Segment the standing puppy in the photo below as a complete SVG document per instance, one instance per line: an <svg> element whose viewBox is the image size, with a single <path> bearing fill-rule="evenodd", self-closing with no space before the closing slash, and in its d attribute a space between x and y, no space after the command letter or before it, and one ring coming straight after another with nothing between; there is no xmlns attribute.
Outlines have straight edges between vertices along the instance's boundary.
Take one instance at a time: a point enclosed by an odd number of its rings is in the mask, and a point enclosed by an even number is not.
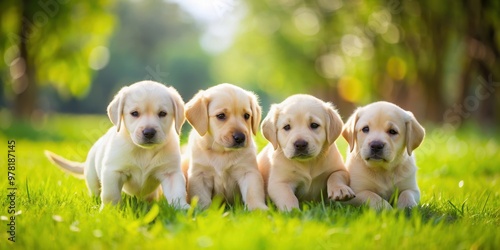
<svg viewBox="0 0 500 250"><path fill-rule="evenodd" d="M160 184L168 203L183 208L189 207L186 201L185 179L181 171L180 160L179 131L185 120L184 113L184 103L181 97L175 89L152 81L142 81L121 89L107 108L109 118L115 126L111 127L92 147L89 152L85 163L72 162L48 151L45 152L50 161L67 171L85 177L87 187L92 195L100 196L102 201L101 209L108 203L117 204L121 199L121 190L128 194L149 199L157 198L160 193Z"/></svg>
<svg viewBox="0 0 500 250"><path fill-rule="evenodd" d="M211 204L212 198L216 195L221 195L229 202L233 202L235 195L240 194L248 209L267 209L262 177L258 171L256 159L256 147L251 136L256 134L261 118L261 109L254 94L231 84L221 84L197 93L186 105L186 117L188 121L194 128L190 133L188 145L190 150L187 154L189 163L183 166L185 170L187 166L188 188L188 195L191 199L197 195L200 207L205 208Z"/></svg>
<svg viewBox="0 0 500 250"><path fill-rule="evenodd" d="M294 95L279 104L274 104L262 124L262 130L266 139L270 142L258 156L259 169L264 178L269 196L280 210L291 210L299 207L299 201L320 201L323 194L333 200L348 200L355 196L349 185L349 176L346 170L341 156L334 142L339 137L342 130L343 123L333 106L309 95Z"/></svg>
<svg viewBox="0 0 500 250"><path fill-rule="evenodd" d="M374 209L392 208L388 201L393 197L397 197L397 207L403 208L416 206L420 199L420 192L416 180L416 166L412 151L418 147L423 140L425 133L424 128L420 125L411 112L406 111L391 103L385 102L376 102L364 107L358 108L348 120L343 131L343 135L350 145L350 149L348 154L346 164L351 177L351 186L357 197L349 202L358 206L366 202Z"/></svg>

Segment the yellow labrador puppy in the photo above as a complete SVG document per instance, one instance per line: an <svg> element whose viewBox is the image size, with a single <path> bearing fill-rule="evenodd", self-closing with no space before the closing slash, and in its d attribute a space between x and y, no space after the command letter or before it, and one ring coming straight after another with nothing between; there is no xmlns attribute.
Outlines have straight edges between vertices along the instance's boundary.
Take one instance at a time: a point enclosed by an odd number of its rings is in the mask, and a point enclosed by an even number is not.
<svg viewBox="0 0 500 250"><path fill-rule="evenodd" d="M343 159L334 142L339 137L342 130L343 123L333 105L322 101L312 96L306 95L295 95L288 98L279 104L274 104L262 124L262 130L265 137L270 143L258 154L258 165L266 184L268 194L279 210L291 210L299 207L299 201L320 201L323 195L333 200L347 200L354 197L354 193L349 186L349 176L344 165Z"/></svg>
<svg viewBox="0 0 500 250"><path fill-rule="evenodd" d="M227 202L234 202L235 194L241 194L241 198L249 209L267 209L262 177L258 171L256 159L256 147L251 136L256 134L261 118L261 110L256 96L252 93L230 84L221 84L197 93L186 105L186 118L193 128L189 136L187 157L189 162L183 166L188 178L188 197L192 198L196 196L199 198L199 207L206 208L211 204L212 198L216 195L223 196Z"/></svg>
<svg viewBox="0 0 500 250"><path fill-rule="evenodd" d="M160 184L168 203L181 208L189 207L186 201L185 179L181 170L179 138L180 129L185 120L184 111L184 103L181 97L175 89L152 81L141 81L121 89L109 105L107 109L108 115L114 126L92 146L89 152L85 163L72 162L46 150L46 155L51 161L65 170L84 177L88 188L92 195L100 196L102 201L101 210L107 203L116 204L121 200L121 190L128 194L149 199L157 199L160 193Z"/></svg>
<svg viewBox="0 0 500 250"><path fill-rule="evenodd" d="M420 125L411 112L406 111L391 103L385 102L377 102L357 109L348 120L343 131L343 135L350 145L346 163L351 179L351 186L357 197L349 202L356 205L367 203L374 209L392 208L388 201L393 197L399 196L397 200L397 207L402 208L417 206L420 199L420 192L416 180L416 164L411 152L422 143L425 133L424 128Z"/></svg>

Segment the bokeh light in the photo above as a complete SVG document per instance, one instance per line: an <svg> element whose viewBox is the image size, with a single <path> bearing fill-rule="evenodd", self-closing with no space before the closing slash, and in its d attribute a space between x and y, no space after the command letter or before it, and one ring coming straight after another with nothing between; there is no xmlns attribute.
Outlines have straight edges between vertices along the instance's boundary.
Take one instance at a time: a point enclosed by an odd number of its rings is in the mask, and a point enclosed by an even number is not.
<svg viewBox="0 0 500 250"><path fill-rule="evenodd" d="M6 49L4 53L4 61L6 65L10 66L13 61L17 58L19 57L19 47L14 45Z"/></svg>
<svg viewBox="0 0 500 250"><path fill-rule="evenodd" d="M342 37L341 42L341 46L344 53L348 56L354 57L359 56L362 54L363 50L363 43L360 37L357 36L353 34L347 34Z"/></svg>
<svg viewBox="0 0 500 250"><path fill-rule="evenodd" d="M363 87L361 83L357 78L349 76L343 76L339 81L337 87L338 85L338 90L341 97L346 100L353 103L358 102L361 100L363 93Z"/></svg>
<svg viewBox="0 0 500 250"><path fill-rule="evenodd" d="M343 5L343 4L342 0L319 0L318 3L322 8L328 11L334 11L340 9Z"/></svg>
<svg viewBox="0 0 500 250"><path fill-rule="evenodd" d="M371 30L376 32L380 34L382 34L386 33L391 23L392 18L391 14L388 10L384 9L381 10L373 13L369 16L368 25Z"/></svg>
<svg viewBox="0 0 500 250"><path fill-rule="evenodd" d="M17 79L21 77L25 74L26 68L26 63L24 59L20 57L18 57L12 61L10 65L10 74L12 79ZM20 92L15 92L18 93Z"/></svg>
<svg viewBox="0 0 500 250"><path fill-rule="evenodd" d="M383 34L382 33L382 37L387 43L392 44L398 43L400 40L400 32L397 26L393 24L391 24L387 27L387 31Z"/></svg>
<svg viewBox="0 0 500 250"><path fill-rule="evenodd" d="M405 77L407 70L407 66L405 62L401 58L397 57L390 57L387 63L387 72L392 79L397 80L401 80Z"/></svg>
<svg viewBox="0 0 500 250"><path fill-rule="evenodd" d="M322 56L318 58L316 63L318 72L324 77L327 78L331 79L340 77L344 74L345 70L345 66L344 61L342 57L333 53L329 53Z"/></svg>
<svg viewBox="0 0 500 250"><path fill-rule="evenodd" d="M310 36L317 34L320 30L320 23L317 16L315 12L307 8L299 8L294 14L294 23L296 27L302 34Z"/></svg>
<svg viewBox="0 0 500 250"><path fill-rule="evenodd" d="M96 46L91 52L89 56L89 67L95 70L99 70L103 68L108 64L110 56L109 50L107 47L101 46Z"/></svg>

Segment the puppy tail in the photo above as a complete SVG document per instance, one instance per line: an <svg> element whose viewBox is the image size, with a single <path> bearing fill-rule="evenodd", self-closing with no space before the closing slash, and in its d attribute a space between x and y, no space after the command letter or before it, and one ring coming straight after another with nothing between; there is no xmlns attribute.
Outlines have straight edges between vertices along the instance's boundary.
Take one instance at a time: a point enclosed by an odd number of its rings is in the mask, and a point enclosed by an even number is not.
<svg viewBox="0 0 500 250"><path fill-rule="evenodd" d="M72 174L77 177L82 178L83 178L84 172L84 164L79 162L74 162L66 159L56 154L46 150L44 152L46 156L51 162L59 167L64 171Z"/></svg>

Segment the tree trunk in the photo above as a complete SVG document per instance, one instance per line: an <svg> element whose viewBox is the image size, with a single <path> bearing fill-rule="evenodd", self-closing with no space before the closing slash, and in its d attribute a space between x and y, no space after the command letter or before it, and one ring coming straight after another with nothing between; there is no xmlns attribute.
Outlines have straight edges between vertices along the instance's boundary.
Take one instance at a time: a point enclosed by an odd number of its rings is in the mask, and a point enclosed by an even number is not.
<svg viewBox="0 0 500 250"><path fill-rule="evenodd" d="M422 98L427 101L423 104L426 111L424 118L427 120L437 122L443 122L445 109L442 99L442 88L441 83L442 81L440 73L433 73L423 72L419 74L423 82L423 86L424 94L426 98ZM440 67L437 67L436 71L441 71Z"/></svg>
<svg viewBox="0 0 500 250"><path fill-rule="evenodd" d="M28 5L29 0L22 0L22 12L19 33L20 38L18 43L20 54L16 63L10 67L18 67L19 75L14 76L13 82L15 98L14 99L14 116L19 119L29 119L35 109L37 101L38 89L36 85L35 72L28 50L28 45L30 36L30 32L33 27L30 27L30 22L25 21L31 17Z"/></svg>
<svg viewBox="0 0 500 250"><path fill-rule="evenodd" d="M498 60L500 55L495 39L496 29L493 23L486 19L487 11L495 7L486 1L462 1L466 11L466 16L468 17L466 34L467 43L468 61L463 70L469 72L468 76L465 79L468 83L463 90L460 100L475 100L478 104L477 110L472 110L476 119L483 124L492 125L496 124L497 120L498 112L495 111L497 107L495 95L497 91L495 84L495 75L499 66ZM472 84L475 87L471 88Z"/></svg>

